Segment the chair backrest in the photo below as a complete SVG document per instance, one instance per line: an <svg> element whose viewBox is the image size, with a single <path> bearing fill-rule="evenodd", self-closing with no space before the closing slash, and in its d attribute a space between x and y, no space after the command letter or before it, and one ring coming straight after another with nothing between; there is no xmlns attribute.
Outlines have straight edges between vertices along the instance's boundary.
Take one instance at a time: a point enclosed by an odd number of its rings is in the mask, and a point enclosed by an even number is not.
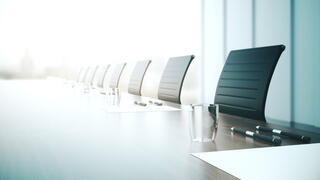
<svg viewBox="0 0 320 180"><path fill-rule="evenodd" d="M245 117L253 119L265 121L265 106L269 85L276 65L285 47L284 45L277 45L275 46L262 47L249 49L235 50L230 52L225 64L218 83L215 98L215 104L219 104L219 110L221 112L233 115Z"/></svg>
<svg viewBox="0 0 320 180"><path fill-rule="evenodd" d="M97 81L97 86L101 88L103 88L104 81L107 73L110 67L110 65L106 65L108 66L101 66L99 74Z"/></svg>
<svg viewBox="0 0 320 180"><path fill-rule="evenodd" d="M84 83L87 85L91 85L91 82L92 78L95 68L96 67L93 67L89 66L85 77Z"/></svg>
<svg viewBox="0 0 320 180"><path fill-rule="evenodd" d="M188 56L173 57L168 60L168 61L161 78L159 87L158 92L158 98L162 100L168 101L176 103L181 104L180 98L183 82L187 71L191 63L195 56L194 55L190 55Z"/></svg>
<svg viewBox="0 0 320 180"><path fill-rule="evenodd" d="M99 67L100 66L94 66L96 67L92 67L92 69L89 80L89 84L92 86L94 83L94 79L97 73L97 71Z"/></svg>
<svg viewBox="0 0 320 180"><path fill-rule="evenodd" d="M76 80L76 82L80 82L82 77L85 72L85 67L81 67L78 73Z"/></svg>
<svg viewBox="0 0 320 180"><path fill-rule="evenodd" d="M148 67L151 62L151 60L147 60L143 61L139 61L137 62L131 75L128 87L128 91L129 93L141 96L141 88L145 73L146 73Z"/></svg>
<svg viewBox="0 0 320 180"><path fill-rule="evenodd" d="M90 71L90 67L86 67L88 68L85 68L83 75L81 79L81 83L85 83L87 78L88 78L89 73Z"/></svg>
<svg viewBox="0 0 320 180"><path fill-rule="evenodd" d="M112 88L118 88L119 81L124 68L126 64L127 63L120 63L122 64L117 64L113 71L112 76L111 74L111 78L109 82L109 87Z"/></svg>
<svg viewBox="0 0 320 180"><path fill-rule="evenodd" d="M99 82L101 78L104 73L105 69L106 66L99 65L97 69L92 82L92 86L95 87L99 87Z"/></svg>

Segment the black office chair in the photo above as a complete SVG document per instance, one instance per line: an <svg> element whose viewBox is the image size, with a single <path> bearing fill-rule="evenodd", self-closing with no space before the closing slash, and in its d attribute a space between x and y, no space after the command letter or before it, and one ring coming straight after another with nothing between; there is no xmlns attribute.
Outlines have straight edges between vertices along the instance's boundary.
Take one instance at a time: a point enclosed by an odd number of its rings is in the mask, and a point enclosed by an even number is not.
<svg viewBox="0 0 320 180"><path fill-rule="evenodd" d="M124 68L126 65L126 63L120 63L122 64L117 64L111 76L111 78L109 84L109 88L118 88L119 81Z"/></svg>
<svg viewBox="0 0 320 180"><path fill-rule="evenodd" d="M98 77L96 78L98 78L97 83L97 87L102 88L103 88L104 81L107 73L110 67L110 65L106 65L108 66L102 66L100 70L101 70Z"/></svg>
<svg viewBox="0 0 320 180"><path fill-rule="evenodd" d="M151 60L146 60L144 61L139 61L137 62L131 75L128 87L128 92L136 95L141 96L141 88L144 76L150 63L151 63Z"/></svg>
<svg viewBox="0 0 320 180"><path fill-rule="evenodd" d="M182 87L186 73L191 63L195 56L193 55L188 55L190 56L186 56L174 57L170 58L166 66L161 78L159 87L158 92L158 98L162 100L169 101L175 103L181 104L180 96L181 94Z"/></svg>
<svg viewBox="0 0 320 180"><path fill-rule="evenodd" d="M265 121L265 106L269 85L276 65L282 53L285 49L285 45L278 45L274 46L262 47L249 49L235 50L230 52L225 64L218 83L214 103L219 105L220 112L233 115L245 117L258 120ZM215 114L214 108L209 108L209 111Z"/></svg>

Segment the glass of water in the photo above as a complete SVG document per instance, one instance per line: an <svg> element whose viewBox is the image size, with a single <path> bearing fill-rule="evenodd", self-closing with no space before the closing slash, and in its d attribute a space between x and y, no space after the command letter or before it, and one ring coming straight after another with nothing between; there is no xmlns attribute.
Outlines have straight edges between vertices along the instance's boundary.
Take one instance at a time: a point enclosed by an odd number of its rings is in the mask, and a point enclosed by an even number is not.
<svg viewBox="0 0 320 180"><path fill-rule="evenodd" d="M214 141L217 134L218 127L219 109L219 105L197 104L195 105L191 105L191 107L189 113L189 126L190 134L192 141L197 142L210 142ZM210 111L209 113L209 108L211 109ZM214 112L211 111L213 110Z"/></svg>
<svg viewBox="0 0 320 180"><path fill-rule="evenodd" d="M108 103L114 106L118 106L120 103L120 96L121 96L119 88L111 88L109 89L108 98L110 103Z"/></svg>

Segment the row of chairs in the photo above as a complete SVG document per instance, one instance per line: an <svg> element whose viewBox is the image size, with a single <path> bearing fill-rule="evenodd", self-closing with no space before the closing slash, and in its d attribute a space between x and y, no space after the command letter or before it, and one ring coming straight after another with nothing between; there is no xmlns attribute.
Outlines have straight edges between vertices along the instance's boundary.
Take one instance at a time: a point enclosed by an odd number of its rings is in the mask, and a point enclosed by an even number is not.
<svg viewBox="0 0 320 180"><path fill-rule="evenodd" d="M181 100L180 99L183 82L188 69L192 61L196 57L193 55L184 56L174 57L170 58L163 72L160 82L158 90L158 99L171 102L181 104ZM79 72L76 82L80 84L84 84L88 88L96 87L99 88L111 88L113 89L118 88L120 78L125 67L127 63L123 63L119 64L116 64L111 75L109 80L108 87L104 87L104 83L107 73L112 65L103 66L87 67L82 67ZM141 96L141 89L144 77L149 66L152 62L151 60L147 60L143 61L138 61L135 66L133 70L129 81L128 88L128 93L136 95Z"/></svg>
<svg viewBox="0 0 320 180"><path fill-rule="evenodd" d="M217 87L215 97L214 104L219 104L219 110L224 113L265 121L265 108L266 100L271 79L277 63L286 46L283 45L272 46L246 49L238 50L234 50L230 52L221 73ZM180 97L182 87L184 79L190 64L194 58L194 55L187 56L175 57L170 58L163 72L160 82L158 92L158 99L181 104ZM85 83L91 85L96 81L98 86L103 88L103 82L110 65L104 67L84 68L80 71L77 81L80 83ZM129 93L141 96L141 86L146 72L151 61L150 60L137 62L130 79L128 90ZM117 88L121 74L126 64L125 63L116 65L109 84L109 88ZM215 114L215 106L210 106L209 111ZM96 73L99 69L100 73Z"/></svg>

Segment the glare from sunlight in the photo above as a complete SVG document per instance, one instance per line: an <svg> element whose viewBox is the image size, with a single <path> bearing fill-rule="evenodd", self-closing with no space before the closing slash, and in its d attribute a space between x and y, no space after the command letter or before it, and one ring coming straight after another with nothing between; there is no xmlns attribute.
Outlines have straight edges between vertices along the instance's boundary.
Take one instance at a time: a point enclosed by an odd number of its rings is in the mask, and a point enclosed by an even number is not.
<svg viewBox="0 0 320 180"><path fill-rule="evenodd" d="M191 54L197 54L200 49L200 0L194 0L120 0L114 1L92 0L88 1L60 0L51 1L47 0L1 0L0 5L0 66L0 71L5 68L17 71L24 69L34 69L39 71L46 67L65 66L79 66L83 64L101 64L122 61L138 60L156 56L167 56Z"/></svg>

